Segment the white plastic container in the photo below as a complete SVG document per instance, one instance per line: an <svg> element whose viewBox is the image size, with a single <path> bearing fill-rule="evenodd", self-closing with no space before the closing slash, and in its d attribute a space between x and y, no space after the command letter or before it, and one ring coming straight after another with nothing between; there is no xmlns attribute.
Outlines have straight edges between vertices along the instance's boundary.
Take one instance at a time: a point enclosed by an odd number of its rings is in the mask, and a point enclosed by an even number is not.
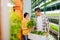
<svg viewBox="0 0 60 40"><path fill-rule="evenodd" d="M48 40L48 38L46 36L38 35L30 33L29 32L28 37L29 39L34 40Z"/></svg>

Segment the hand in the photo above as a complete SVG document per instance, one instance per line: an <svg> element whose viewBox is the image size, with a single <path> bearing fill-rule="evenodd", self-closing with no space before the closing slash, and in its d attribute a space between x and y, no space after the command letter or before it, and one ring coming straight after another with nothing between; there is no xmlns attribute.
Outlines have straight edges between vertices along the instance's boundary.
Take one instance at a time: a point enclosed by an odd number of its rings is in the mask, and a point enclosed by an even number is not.
<svg viewBox="0 0 60 40"><path fill-rule="evenodd" d="M33 31L34 29L34 27L29 30Z"/></svg>
<svg viewBox="0 0 60 40"><path fill-rule="evenodd" d="M50 34L47 32L46 35L47 36Z"/></svg>

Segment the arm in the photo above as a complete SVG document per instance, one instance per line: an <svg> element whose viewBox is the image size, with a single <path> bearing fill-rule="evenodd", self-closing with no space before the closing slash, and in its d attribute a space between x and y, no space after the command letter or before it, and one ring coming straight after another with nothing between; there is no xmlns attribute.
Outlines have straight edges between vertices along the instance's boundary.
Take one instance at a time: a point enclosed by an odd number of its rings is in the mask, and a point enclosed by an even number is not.
<svg viewBox="0 0 60 40"><path fill-rule="evenodd" d="M47 28L48 32L47 30L48 34L50 29L49 23L49 19L47 22Z"/></svg>
<svg viewBox="0 0 60 40"><path fill-rule="evenodd" d="M47 34L46 34L48 37L50 28L49 25L49 21L47 17L46 18L46 28Z"/></svg>

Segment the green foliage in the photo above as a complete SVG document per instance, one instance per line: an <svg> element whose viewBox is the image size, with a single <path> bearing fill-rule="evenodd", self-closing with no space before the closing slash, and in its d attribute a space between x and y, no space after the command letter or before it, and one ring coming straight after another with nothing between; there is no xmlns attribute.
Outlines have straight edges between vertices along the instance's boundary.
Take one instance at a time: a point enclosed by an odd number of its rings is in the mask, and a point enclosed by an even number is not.
<svg viewBox="0 0 60 40"><path fill-rule="evenodd" d="M35 13L31 15L31 18L35 18Z"/></svg>
<svg viewBox="0 0 60 40"><path fill-rule="evenodd" d="M42 35L46 35L46 32L38 31L35 30L35 31L30 32L33 34Z"/></svg>
<svg viewBox="0 0 60 40"><path fill-rule="evenodd" d="M54 25L55 24L50 24L50 28L58 32L58 28L59 30L58 26Z"/></svg>
<svg viewBox="0 0 60 40"><path fill-rule="evenodd" d="M54 23L59 24L59 19L57 19L49 18L49 21Z"/></svg>
<svg viewBox="0 0 60 40"><path fill-rule="evenodd" d="M32 19L27 23L27 27L30 28L31 28L36 25L36 23L34 19Z"/></svg>
<svg viewBox="0 0 60 40"><path fill-rule="evenodd" d="M59 16L59 13L46 13L47 16Z"/></svg>
<svg viewBox="0 0 60 40"><path fill-rule="evenodd" d="M19 40L17 37L17 33L18 35L20 28L21 30L21 22L19 17L15 12L11 11L10 14L10 40Z"/></svg>

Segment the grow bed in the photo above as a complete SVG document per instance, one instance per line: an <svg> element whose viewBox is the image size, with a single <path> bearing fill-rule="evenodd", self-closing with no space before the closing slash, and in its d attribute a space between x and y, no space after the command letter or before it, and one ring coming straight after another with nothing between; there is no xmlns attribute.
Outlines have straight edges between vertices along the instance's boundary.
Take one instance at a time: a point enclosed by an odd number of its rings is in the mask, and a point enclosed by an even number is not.
<svg viewBox="0 0 60 40"><path fill-rule="evenodd" d="M59 28L58 25L55 25L51 23L50 26L50 31L55 34L58 35Z"/></svg>
<svg viewBox="0 0 60 40"><path fill-rule="evenodd" d="M45 37L46 33L45 32L37 31L32 31L32 32L28 34L28 38L32 40L46 40L46 35Z"/></svg>

